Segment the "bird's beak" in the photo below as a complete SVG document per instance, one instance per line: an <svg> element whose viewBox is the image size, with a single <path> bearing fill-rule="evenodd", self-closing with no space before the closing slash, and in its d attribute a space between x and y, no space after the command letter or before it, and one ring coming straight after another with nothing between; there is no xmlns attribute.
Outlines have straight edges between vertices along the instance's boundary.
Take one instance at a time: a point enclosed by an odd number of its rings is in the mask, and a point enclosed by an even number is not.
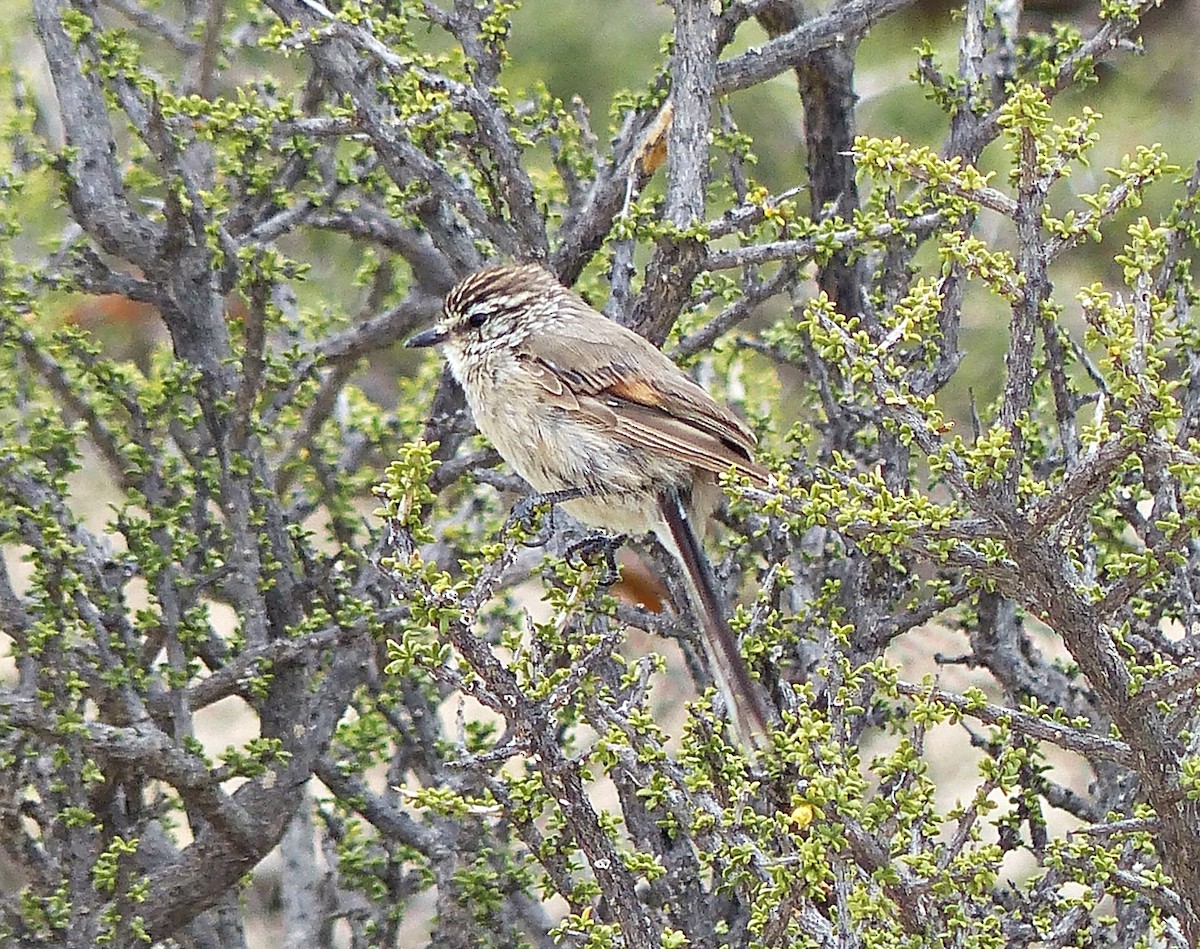
<svg viewBox="0 0 1200 949"><path fill-rule="evenodd" d="M436 345L445 341L448 336L447 330L438 325L434 325L408 339L405 343L405 348L422 348Z"/></svg>

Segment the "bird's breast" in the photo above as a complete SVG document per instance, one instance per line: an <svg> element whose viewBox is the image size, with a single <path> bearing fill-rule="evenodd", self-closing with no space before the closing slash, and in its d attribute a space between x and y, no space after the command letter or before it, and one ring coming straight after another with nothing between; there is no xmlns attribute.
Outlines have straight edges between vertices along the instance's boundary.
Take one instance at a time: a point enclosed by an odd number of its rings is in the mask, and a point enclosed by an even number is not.
<svg viewBox="0 0 1200 949"><path fill-rule="evenodd" d="M661 521L656 497L667 487L684 487L700 524L706 520L721 496L714 477L703 477L680 460L621 440L609 425L582 411L570 396L556 396L516 358L494 353L487 358L460 359L448 351L448 361L465 394L478 428L512 469L540 493L581 489L590 495L565 504L570 513L588 525L636 535L656 528Z"/></svg>
<svg viewBox="0 0 1200 949"><path fill-rule="evenodd" d="M463 388L480 432L492 443L509 465L539 491L554 491L575 488L624 491L637 490L663 478L662 461L618 439L606 425L580 411L571 398L556 397L516 359L495 358L487 360L466 360L468 368L450 365Z"/></svg>

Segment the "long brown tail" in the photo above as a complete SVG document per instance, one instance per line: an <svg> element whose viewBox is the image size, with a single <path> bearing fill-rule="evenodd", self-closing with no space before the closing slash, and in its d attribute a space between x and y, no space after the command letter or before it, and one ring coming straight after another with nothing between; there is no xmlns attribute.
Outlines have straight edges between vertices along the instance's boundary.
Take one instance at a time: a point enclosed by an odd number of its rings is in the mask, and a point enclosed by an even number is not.
<svg viewBox="0 0 1200 949"><path fill-rule="evenodd" d="M736 638L724 615L710 564L691 525L686 508L678 492L671 490L659 497L659 509L667 526L675 553L683 566L688 585L703 626L703 641L718 684L727 701L735 726L741 737L757 744L767 733L768 726L774 717L758 683L753 680L741 655Z"/></svg>

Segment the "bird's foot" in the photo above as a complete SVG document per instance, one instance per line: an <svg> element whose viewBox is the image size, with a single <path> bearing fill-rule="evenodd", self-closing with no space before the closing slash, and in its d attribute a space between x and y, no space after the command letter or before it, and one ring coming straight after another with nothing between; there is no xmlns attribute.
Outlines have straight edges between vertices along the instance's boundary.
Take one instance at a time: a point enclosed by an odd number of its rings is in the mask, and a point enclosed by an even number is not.
<svg viewBox="0 0 1200 949"><path fill-rule="evenodd" d="M544 545L553 531L553 513L556 505L585 496L588 492L584 489L565 489L557 491L531 494L520 499L514 504L502 528L501 535L506 535L514 528L519 528L523 535L520 539L522 544L529 547L538 547ZM544 514L540 511L544 508Z"/></svg>
<svg viewBox="0 0 1200 949"><path fill-rule="evenodd" d="M587 535L570 546L565 553L565 559L569 565L587 566L593 557L600 554L605 572L597 579L600 587L609 587L621 579L616 557L617 553L628 535L613 535L602 532L595 532Z"/></svg>

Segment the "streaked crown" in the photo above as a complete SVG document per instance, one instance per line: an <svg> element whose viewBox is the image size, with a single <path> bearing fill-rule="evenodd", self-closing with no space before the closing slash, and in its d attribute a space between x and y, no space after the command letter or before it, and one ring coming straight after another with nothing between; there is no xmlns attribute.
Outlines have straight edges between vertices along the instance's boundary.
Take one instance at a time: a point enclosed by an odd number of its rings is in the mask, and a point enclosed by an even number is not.
<svg viewBox="0 0 1200 949"><path fill-rule="evenodd" d="M455 336L475 330L484 338L513 334L522 337L552 322L562 300L569 295L550 272L537 263L487 268L467 277L450 290L444 301L445 326Z"/></svg>

